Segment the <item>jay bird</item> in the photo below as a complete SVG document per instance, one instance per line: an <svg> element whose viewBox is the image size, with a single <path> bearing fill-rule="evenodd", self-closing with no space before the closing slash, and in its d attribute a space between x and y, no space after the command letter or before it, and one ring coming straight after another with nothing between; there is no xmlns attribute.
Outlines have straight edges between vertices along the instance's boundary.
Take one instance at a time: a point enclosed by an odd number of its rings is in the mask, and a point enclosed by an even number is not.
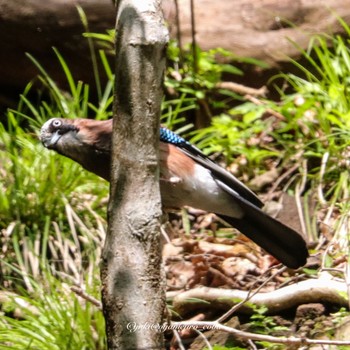
<svg viewBox="0 0 350 350"><path fill-rule="evenodd" d="M300 234L262 211L263 204L255 194L229 172L215 163L198 149L181 137L169 130L162 127L160 131L159 157L160 171L160 188L163 208L178 208L186 205L214 213L247 236L273 256L290 268L298 268L304 265L308 256L308 252L305 241ZM108 181L110 180L111 142L112 138L112 120L99 121L87 119L72 119L54 118L47 121L41 128L40 139L43 145L77 162L89 171L94 173Z"/></svg>

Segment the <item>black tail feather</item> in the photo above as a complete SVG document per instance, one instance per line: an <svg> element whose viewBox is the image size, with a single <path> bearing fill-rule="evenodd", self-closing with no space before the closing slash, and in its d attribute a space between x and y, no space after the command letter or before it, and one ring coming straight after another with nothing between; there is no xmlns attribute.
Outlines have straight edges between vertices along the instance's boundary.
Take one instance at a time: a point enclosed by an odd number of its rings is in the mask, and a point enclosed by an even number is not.
<svg viewBox="0 0 350 350"><path fill-rule="evenodd" d="M245 202L239 204L244 210L245 214L243 218L239 219L221 215L219 216L252 240L285 265L291 268L295 269L305 265L308 254L306 243L300 234L268 215L258 208L244 201Z"/></svg>

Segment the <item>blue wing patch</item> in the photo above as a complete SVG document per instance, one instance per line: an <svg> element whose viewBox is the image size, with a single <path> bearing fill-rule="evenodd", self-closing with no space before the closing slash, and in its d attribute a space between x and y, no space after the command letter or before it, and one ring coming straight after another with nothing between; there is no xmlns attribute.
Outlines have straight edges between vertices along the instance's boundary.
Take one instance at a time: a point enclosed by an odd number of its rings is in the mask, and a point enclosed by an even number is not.
<svg viewBox="0 0 350 350"><path fill-rule="evenodd" d="M179 145L188 144L188 142L183 138L176 134L170 130L163 127L161 127L160 130L160 139L163 143L164 142L179 146Z"/></svg>

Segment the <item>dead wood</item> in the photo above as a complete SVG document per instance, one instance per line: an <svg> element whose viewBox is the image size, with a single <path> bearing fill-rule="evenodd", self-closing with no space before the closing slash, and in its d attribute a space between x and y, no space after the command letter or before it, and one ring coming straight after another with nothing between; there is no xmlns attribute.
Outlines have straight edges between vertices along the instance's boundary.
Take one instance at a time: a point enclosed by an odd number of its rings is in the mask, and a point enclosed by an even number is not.
<svg viewBox="0 0 350 350"><path fill-rule="evenodd" d="M310 279L281 288L274 291L263 293L258 293L248 298L250 292L237 290L203 287L196 288L180 293L174 297L173 302L174 310L181 315L184 315L195 310L212 309L221 309L226 310L231 308L242 300L249 299L249 303L242 306L238 312L251 313L252 310L249 304L254 304L257 306L266 306L270 315L296 306L302 304L320 302L327 302L346 307L348 306L347 293L347 288L345 283L333 280L325 279Z"/></svg>

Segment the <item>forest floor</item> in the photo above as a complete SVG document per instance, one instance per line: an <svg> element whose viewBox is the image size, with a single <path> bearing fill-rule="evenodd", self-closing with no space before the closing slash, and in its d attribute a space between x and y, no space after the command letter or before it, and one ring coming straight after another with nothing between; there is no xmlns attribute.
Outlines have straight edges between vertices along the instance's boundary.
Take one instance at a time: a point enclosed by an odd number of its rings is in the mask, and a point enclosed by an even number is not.
<svg viewBox="0 0 350 350"><path fill-rule="evenodd" d="M180 321L185 319L198 321L211 320L223 320L225 324L241 331L268 335L276 337L320 340L349 340L349 323L350 319L345 311L348 305L344 272L347 268L347 257L339 254L332 262L331 268L326 268L327 255L332 255L332 250L337 250L337 242L332 240L330 232L322 231L323 239L317 242L307 242L311 254L306 265L298 270L292 270L282 266L278 261L233 228L228 227L214 215L190 208L179 213L169 213L169 223L163 231L164 241L163 258L167 279L167 294L172 300L173 319ZM224 349L255 348L251 340L241 338L220 330L211 330L204 332L205 340L194 331L185 330L180 332L183 344L192 344L187 348L193 350L202 349L209 344L220 346ZM302 225L299 219L295 198L283 195L283 202L269 201L268 210L281 211L277 216L285 223L299 230ZM303 345L287 341L282 345L273 344L262 339L254 345L260 348L300 349ZM338 349L332 345L307 344L312 349ZM177 341L172 339L170 349L177 349ZM325 213L319 212L314 215L322 217Z"/></svg>

